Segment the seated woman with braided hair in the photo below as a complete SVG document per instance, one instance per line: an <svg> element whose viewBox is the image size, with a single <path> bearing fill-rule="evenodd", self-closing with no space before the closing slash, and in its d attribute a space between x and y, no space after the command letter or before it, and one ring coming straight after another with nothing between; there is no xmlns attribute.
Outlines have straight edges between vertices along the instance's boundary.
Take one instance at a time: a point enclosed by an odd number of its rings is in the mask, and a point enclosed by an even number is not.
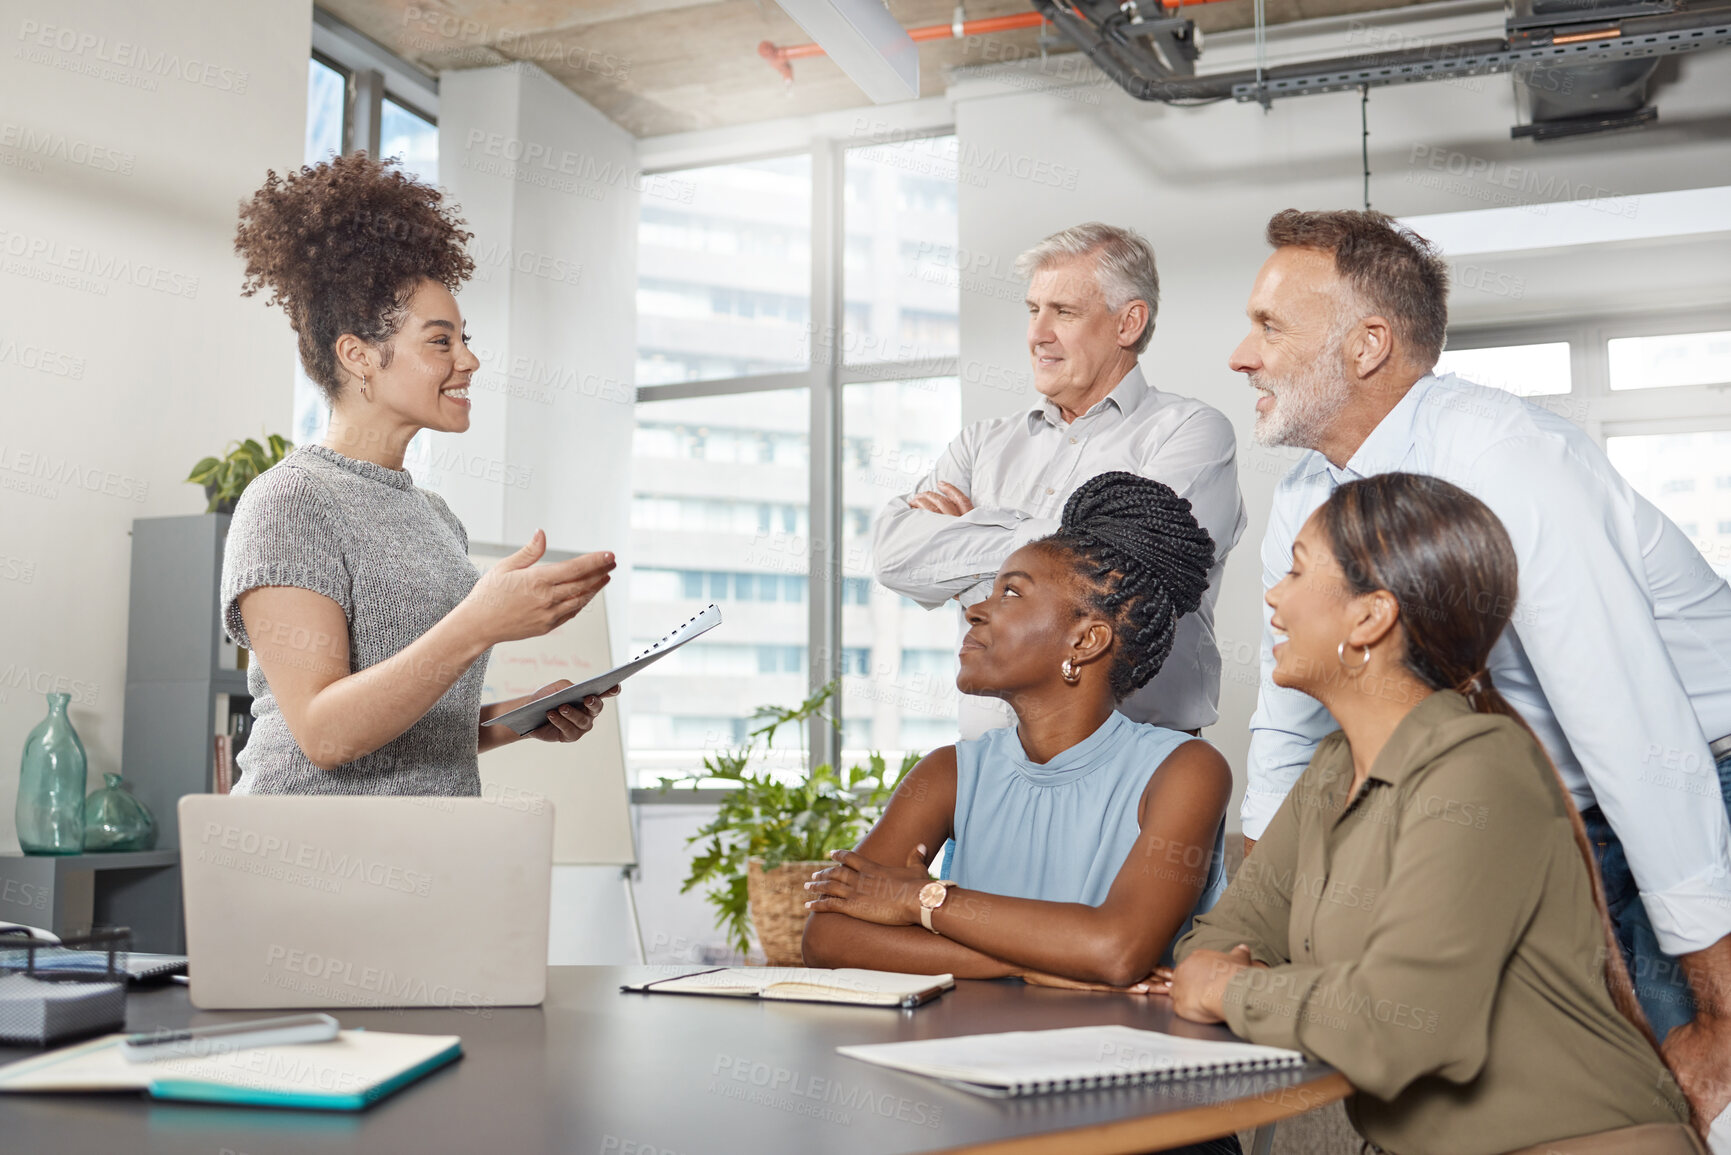
<svg viewBox="0 0 1731 1155"><path fill-rule="evenodd" d="M989 597L968 610L957 688L1008 701L1019 723L929 753L904 779L882 818L854 851L835 851L836 865L814 873L803 949L807 963L979 978L1019 976L1038 983L1139 989L1172 944L1223 890L1224 816L1232 786L1228 764L1209 743L1117 713L1116 704L1154 677L1171 648L1175 622L1198 606L1216 548L1183 499L1161 483L1123 471L1093 477L1068 499L1058 532L1015 551L1004 563ZM953 875L939 884L929 879L928 852L954 838Z"/></svg>

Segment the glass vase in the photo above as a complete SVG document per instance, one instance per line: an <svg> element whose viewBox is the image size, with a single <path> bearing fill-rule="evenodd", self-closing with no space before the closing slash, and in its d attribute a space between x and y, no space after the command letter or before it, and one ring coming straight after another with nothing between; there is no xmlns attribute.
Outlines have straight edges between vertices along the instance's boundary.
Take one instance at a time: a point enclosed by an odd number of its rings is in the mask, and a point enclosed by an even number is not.
<svg viewBox="0 0 1731 1155"><path fill-rule="evenodd" d="M92 792L85 801L83 849L87 851L108 852L150 850L156 842L156 824L148 807L131 793L128 785L120 774L105 773L105 787Z"/></svg>
<svg viewBox="0 0 1731 1155"><path fill-rule="evenodd" d="M30 732L24 747L15 815L18 839L25 854L64 855L82 853L84 841L84 812L87 760L82 744L67 714L70 694L48 693L49 715Z"/></svg>

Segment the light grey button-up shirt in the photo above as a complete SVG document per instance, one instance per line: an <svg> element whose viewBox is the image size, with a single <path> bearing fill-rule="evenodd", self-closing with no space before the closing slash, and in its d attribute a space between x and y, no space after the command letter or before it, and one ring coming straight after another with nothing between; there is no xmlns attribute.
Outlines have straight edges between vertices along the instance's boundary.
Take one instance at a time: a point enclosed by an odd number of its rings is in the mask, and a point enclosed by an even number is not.
<svg viewBox="0 0 1731 1155"><path fill-rule="evenodd" d="M1129 718L1184 731L1216 722L1221 663L1213 631L1213 610L1226 556L1248 523L1237 481L1235 431L1222 413L1198 400L1150 388L1139 366L1131 370L1107 397L1069 424L1048 398L1011 416L973 423L959 434L910 494L893 499L876 520L874 554L877 580L931 610L953 598L968 606L988 595L997 570L1016 548L1057 531L1065 502L1081 484L1100 473L1123 470L1163 482L1191 503L1195 518L1215 541L1216 555L1200 608L1178 623L1173 649L1159 675L1119 707ZM959 518L910 507L907 497L938 488L938 482L949 482L968 495L975 509Z"/></svg>
<svg viewBox="0 0 1731 1155"><path fill-rule="evenodd" d="M1312 511L1344 482L1396 470L1439 477L1472 492L1503 521L1518 557L1519 601L1487 664L1494 683L1539 736L1580 808L1599 805L1622 841L1660 947L1671 955L1702 949L1731 931L1731 835L1708 742L1731 731L1731 591L1677 526L1631 488L1591 438L1565 419L1513 395L1446 375L1422 377L1374 429L1343 469L1313 451L1302 457L1277 488L1262 549L1265 589L1290 569L1292 542ZM1251 723L1247 790L1241 811L1245 835L1259 837L1323 736L1338 728L1324 707L1306 694L1272 684L1272 637L1265 605L1260 699Z"/></svg>

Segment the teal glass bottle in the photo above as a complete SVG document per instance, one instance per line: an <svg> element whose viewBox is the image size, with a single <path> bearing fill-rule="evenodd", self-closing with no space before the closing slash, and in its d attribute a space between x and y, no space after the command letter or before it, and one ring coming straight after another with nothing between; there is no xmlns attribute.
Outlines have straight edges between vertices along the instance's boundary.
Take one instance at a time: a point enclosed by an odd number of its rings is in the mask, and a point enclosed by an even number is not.
<svg viewBox="0 0 1731 1155"><path fill-rule="evenodd" d="M154 818L147 806L132 794L128 785L120 774L105 773L105 787L92 792L85 801L83 850L112 852L149 850L154 847L157 833Z"/></svg>
<svg viewBox="0 0 1731 1155"><path fill-rule="evenodd" d="M69 693L49 693L49 714L30 734L24 747L15 817L20 848L27 854L64 855L82 853L84 838L84 810L87 760L82 744L68 716Z"/></svg>

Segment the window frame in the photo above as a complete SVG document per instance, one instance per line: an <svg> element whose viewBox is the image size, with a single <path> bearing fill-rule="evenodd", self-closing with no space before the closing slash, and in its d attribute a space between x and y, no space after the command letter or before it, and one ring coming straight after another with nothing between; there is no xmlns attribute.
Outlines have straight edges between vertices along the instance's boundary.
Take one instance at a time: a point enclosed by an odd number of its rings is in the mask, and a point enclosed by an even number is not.
<svg viewBox="0 0 1731 1155"><path fill-rule="evenodd" d="M645 402L743 394L806 387L810 393L810 418L808 630L809 687L812 691L844 675L842 616L844 585L841 544L843 523L842 494L846 449L842 426L843 392L848 385L910 379L959 376L960 356L848 364L845 358L845 214L846 164L848 149L870 147L884 143L839 132L832 135L815 134L801 147L713 155L663 168L645 167L646 175L672 174L694 168L797 155L809 156L812 168L811 275L809 360L804 369L765 374L708 379L636 387L636 401ZM815 764L839 765L843 746L841 731L816 718L807 729L807 747ZM954 123L932 123L895 131L895 142L954 135ZM839 697L833 712L841 718Z"/></svg>
<svg viewBox="0 0 1731 1155"><path fill-rule="evenodd" d="M1449 330L1446 351L1464 351L1492 347L1566 341L1570 345L1571 392L1527 398L1567 417L1586 431L1603 450L1610 436L1723 431L1731 428L1731 382L1639 389L1611 390L1608 341L1619 338L1731 330L1731 307L1631 313L1593 315L1570 321L1537 321Z"/></svg>
<svg viewBox="0 0 1731 1155"><path fill-rule="evenodd" d="M323 10L314 7L310 56L345 77L342 142L344 154L364 148L375 157L379 151L383 100L388 99L437 127L439 108L439 80Z"/></svg>

